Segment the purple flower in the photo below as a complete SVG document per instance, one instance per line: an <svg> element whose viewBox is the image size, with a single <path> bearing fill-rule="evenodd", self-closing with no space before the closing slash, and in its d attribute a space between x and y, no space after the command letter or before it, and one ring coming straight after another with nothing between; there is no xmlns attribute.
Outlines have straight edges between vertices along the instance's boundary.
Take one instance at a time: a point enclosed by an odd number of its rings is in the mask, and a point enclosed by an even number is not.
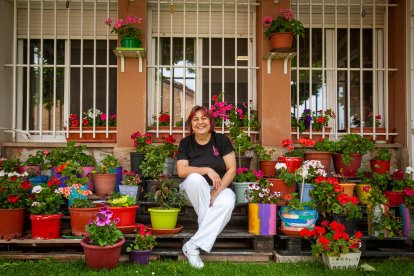
<svg viewBox="0 0 414 276"><path fill-rule="evenodd" d="M118 217L114 219L114 223L116 224L120 221L120 217L119 219Z"/></svg>

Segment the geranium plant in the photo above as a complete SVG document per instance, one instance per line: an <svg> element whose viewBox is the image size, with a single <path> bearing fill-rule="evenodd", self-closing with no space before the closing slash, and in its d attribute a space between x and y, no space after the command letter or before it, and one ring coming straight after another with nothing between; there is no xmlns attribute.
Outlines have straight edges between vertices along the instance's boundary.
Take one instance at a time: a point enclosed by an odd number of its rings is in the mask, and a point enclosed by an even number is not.
<svg viewBox="0 0 414 276"><path fill-rule="evenodd" d="M263 21L264 26L268 28L263 34L268 37L275 33L282 32L291 32L294 36L298 36L303 37L304 35L304 28L302 23L294 18L293 10L289 9L279 9L279 16L275 19L273 19L269 16L264 16Z"/></svg>
<svg viewBox="0 0 414 276"><path fill-rule="evenodd" d="M14 159L10 159L0 158L0 168L6 173L8 173L16 171L21 163L19 159L18 158Z"/></svg>
<svg viewBox="0 0 414 276"><path fill-rule="evenodd" d="M263 172L259 170L258 171L256 170L251 171L247 168L243 167L236 169L236 175L233 180L233 182L255 182L263 177Z"/></svg>
<svg viewBox="0 0 414 276"><path fill-rule="evenodd" d="M60 207L63 203L62 196L62 190L58 188L59 181L60 180L54 177L49 180L47 184L34 186L32 189L32 194L30 197L30 205L28 209L31 214L55 214L59 213Z"/></svg>
<svg viewBox="0 0 414 276"><path fill-rule="evenodd" d="M108 18L105 20L105 24L107 24L111 29L112 27L111 33L115 33L119 35L121 38L130 37L136 38L139 39L142 33L142 32L137 26L143 22L143 19L139 17L135 16L128 15L125 19L117 19L114 24L112 18Z"/></svg>
<svg viewBox="0 0 414 276"><path fill-rule="evenodd" d="M304 210L305 208L306 207L311 208L315 208L315 205L313 201L301 202L299 196L298 198L298 193L293 193L289 194L285 194L283 197L284 200L286 200L288 208L294 210Z"/></svg>
<svg viewBox="0 0 414 276"><path fill-rule="evenodd" d="M152 116L153 122L151 125L154 126L156 126L158 121L158 125L161 126L169 126L170 124L170 116L169 112L165 112L161 111L158 117L158 119L156 115L154 115Z"/></svg>
<svg viewBox="0 0 414 276"><path fill-rule="evenodd" d="M327 217L332 214L345 216L345 219L348 220L354 219L362 217L361 208L358 204L359 203L358 199L354 196L349 196L343 193L337 178L330 177L326 178L322 176L314 178L314 189L309 192L311 196L315 202L317 211L325 217Z"/></svg>
<svg viewBox="0 0 414 276"><path fill-rule="evenodd" d="M31 186L31 182L23 179L28 176L26 172L21 174L16 172L12 173L5 173L4 171L0 171L0 208L10 209L17 208L24 208L28 206L28 201L30 193Z"/></svg>
<svg viewBox="0 0 414 276"><path fill-rule="evenodd" d="M131 242L127 247L126 250L127 252L131 252L131 250L152 250L157 243L156 240L156 236L152 235L152 232L145 227L146 226L142 224L138 224L135 226L136 232L134 238Z"/></svg>
<svg viewBox="0 0 414 276"><path fill-rule="evenodd" d="M373 160L379 160L386 161L390 161L392 157L391 152L386 148L377 148L373 153L372 161Z"/></svg>
<svg viewBox="0 0 414 276"><path fill-rule="evenodd" d="M113 245L123 238L122 232L116 228L116 224L119 222L119 218L115 218L113 221L111 220L113 213L106 207L102 207L96 215L95 220L90 222L85 228L89 235L89 242L91 245L102 246Z"/></svg>
<svg viewBox="0 0 414 276"><path fill-rule="evenodd" d="M287 150L288 151L283 154L284 157L299 157L303 158L304 156L304 147L311 147L315 145L315 141L311 139L301 138L297 141L300 145L300 147L295 147L292 140L290 139L284 139L281 144L283 147L287 149Z"/></svg>
<svg viewBox="0 0 414 276"><path fill-rule="evenodd" d="M117 121L117 117L116 114L113 114L109 115L97 109L90 108L87 112L84 112L82 118L80 119L77 114L70 114L69 117L69 125L73 127L78 127L81 125L86 127L87 126L93 126L93 125L95 121L95 126L106 126L108 120L108 125L111 126L116 126Z"/></svg>
<svg viewBox="0 0 414 276"><path fill-rule="evenodd" d="M313 130L318 131L322 131L323 127L327 127L330 119L335 119L335 114L331 109L312 111L309 109L304 109L303 113L302 113L298 120L292 113L291 122L291 126L298 128L300 133L310 128L311 124Z"/></svg>
<svg viewBox="0 0 414 276"><path fill-rule="evenodd" d="M349 133L351 134L345 134L340 140L336 142L337 144L335 152L343 155L343 162L347 165L351 164L352 159L351 154L365 154L374 149L374 143L367 138L361 136L357 134Z"/></svg>
<svg viewBox="0 0 414 276"><path fill-rule="evenodd" d="M271 149L269 150L265 149L262 145L259 144L254 147L256 148L254 148L257 154L259 162L260 161L267 161L272 160L273 153L274 154L276 153L275 149Z"/></svg>
<svg viewBox="0 0 414 276"><path fill-rule="evenodd" d="M405 171L397 170L392 173L391 177L392 179L389 185L392 191L397 192L402 192L404 189L409 188L414 188L414 182L411 177L414 171L411 167L407 167Z"/></svg>
<svg viewBox="0 0 414 276"><path fill-rule="evenodd" d="M151 146L152 142L151 137L151 133L148 133L142 134L138 131L131 135L131 139L134 141L134 145L136 152L140 152L144 153L148 152Z"/></svg>
<svg viewBox="0 0 414 276"><path fill-rule="evenodd" d="M325 252L329 256L339 256L342 254L353 252L357 252L361 245L361 241L362 233L358 230L355 235L350 237L345 231L345 226L342 224L335 221L330 222L326 221L322 221L321 226L317 226L312 230L307 229L309 228L304 228L300 233L303 238L311 240L312 256L318 256Z"/></svg>
<svg viewBox="0 0 414 276"><path fill-rule="evenodd" d="M282 162L278 162L275 166L276 172L275 177L279 179L281 179L289 186L293 186L295 185L297 181L296 176L294 173L290 173L288 169L286 164Z"/></svg>
<svg viewBox="0 0 414 276"><path fill-rule="evenodd" d="M133 171L131 170L132 171L123 170L123 178L122 183L123 185L134 186L138 186L142 181L141 176Z"/></svg>
<svg viewBox="0 0 414 276"><path fill-rule="evenodd" d="M324 138L319 140L315 143L314 148L317 151L334 152L335 152L337 147L337 143L334 141L329 140L328 138Z"/></svg>
<svg viewBox="0 0 414 276"><path fill-rule="evenodd" d="M176 156L178 147L179 146L175 145L175 139L173 135L162 136L163 148L163 150L167 152L168 157L174 158Z"/></svg>
<svg viewBox="0 0 414 276"><path fill-rule="evenodd" d="M298 177L298 180L304 183L312 183L315 178L320 176L324 177L327 175L323 165L322 164L319 160L306 160L296 172L295 172Z"/></svg>
<svg viewBox="0 0 414 276"><path fill-rule="evenodd" d="M64 177L66 177L65 183L67 186L71 186L75 184L85 185L87 183L88 179L89 178L83 177L80 176L83 174L83 171L79 164L71 160L69 160L64 163L61 164L57 166L56 172L59 173Z"/></svg>
<svg viewBox="0 0 414 276"><path fill-rule="evenodd" d="M27 159L23 163L24 166L39 166L43 169L47 169L46 156L48 155L48 151L44 150L37 150L34 155L30 154L29 155Z"/></svg>
<svg viewBox="0 0 414 276"><path fill-rule="evenodd" d="M248 185L248 189L245 191L246 197L249 203L274 204L276 204L280 199L280 192L273 193L270 189L272 185L267 179L263 178L262 178L257 182L253 182Z"/></svg>

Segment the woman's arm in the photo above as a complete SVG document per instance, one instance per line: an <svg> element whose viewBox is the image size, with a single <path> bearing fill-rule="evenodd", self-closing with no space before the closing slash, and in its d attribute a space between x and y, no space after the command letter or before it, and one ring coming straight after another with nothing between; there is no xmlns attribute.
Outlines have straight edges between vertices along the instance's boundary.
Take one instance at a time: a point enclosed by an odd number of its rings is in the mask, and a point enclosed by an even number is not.
<svg viewBox="0 0 414 276"><path fill-rule="evenodd" d="M224 156L223 157L226 167L226 172L221 181L220 185L211 191L210 196L211 194L210 203L211 207L213 203L218 194L222 191L229 186L233 179L236 174L236 164L235 153L233 150L232 152Z"/></svg>

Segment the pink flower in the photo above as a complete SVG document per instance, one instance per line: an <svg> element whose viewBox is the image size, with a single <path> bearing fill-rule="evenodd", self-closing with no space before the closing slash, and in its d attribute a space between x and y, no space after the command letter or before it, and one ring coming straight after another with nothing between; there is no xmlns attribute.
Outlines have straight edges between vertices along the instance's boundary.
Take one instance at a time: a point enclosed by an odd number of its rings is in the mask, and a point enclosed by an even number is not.
<svg viewBox="0 0 414 276"><path fill-rule="evenodd" d="M132 24L136 22L136 17L134 17L130 15L128 15L125 21L126 21L127 24Z"/></svg>
<svg viewBox="0 0 414 276"><path fill-rule="evenodd" d="M102 113L101 115L100 113L100 119L101 121L105 121L107 117L106 113Z"/></svg>
<svg viewBox="0 0 414 276"><path fill-rule="evenodd" d="M257 170L253 170L253 172L257 179L259 179L263 178L264 174L261 170L255 171Z"/></svg>
<svg viewBox="0 0 414 276"><path fill-rule="evenodd" d="M108 18L106 19L105 19L104 23L105 21L105 25L106 23L109 27L112 23L112 18Z"/></svg>
<svg viewBox="0 0 414 276"><path fill-rule="evenodd" d="M364 186L363 189L364 192L367 192L371 190L371 187L369 186Z"/></svg>
<svg viewBox="0 0 414 276"><path fill-rule="evenodd" d="M115 114L111 114L110 116L110 120L115 120L117 117L117 115Z"/></svg>
<svg viewBox="0 0 414 276"><path fill-rule="evenodd" d="M404 193L408 196L414 196L414 189L409 188L405 188L404 191Z"/></svg>
<svg viewBox="0 0 414 276"><path fill-rule="evenodd" d="M123 20L122 19L118 19L114 25L114 29L118 29L123 26Z"/></svg>
<svg viewBox="0 0 414 276"><path fill-rule="evenodd" d="M247 173L249 170L249 169L244 167L240 167L236 169L237 174L241 174L246 171Z"/></svg>
<svg viewBox="0 0 414 276"><path fill-rule="evenodd" d="M293 13L291 9L280 9L280 14L286 19L284 20L291 21L294 17Z"/></svg>
<svg viewBox="0 0 414 276"><path fill-rule="evenodd" d="M271 17L267 16L266 15L263 19L263 24L271 24L273 20Z"/></svg>

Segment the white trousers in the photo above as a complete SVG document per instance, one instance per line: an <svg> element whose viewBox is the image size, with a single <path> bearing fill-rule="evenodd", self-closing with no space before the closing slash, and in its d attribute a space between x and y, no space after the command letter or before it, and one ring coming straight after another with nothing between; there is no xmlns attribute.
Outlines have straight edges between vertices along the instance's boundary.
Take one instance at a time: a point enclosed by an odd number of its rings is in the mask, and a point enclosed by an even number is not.
<svg viewBox="0 0 414 276"><path fill-rule="evenodd" d="M199 229L190 240L194 244L206 252L210 252L217 237L222 231L231 218L231 215L235 205L235 194L229 187L220 192L214 201L212 206L210 208L210 192L211 190L209 185L203 176L197 173L192 173L187 177L185 181L180 184L180 189L184 191L195 210L198 216L198 223Z"/></svg>

